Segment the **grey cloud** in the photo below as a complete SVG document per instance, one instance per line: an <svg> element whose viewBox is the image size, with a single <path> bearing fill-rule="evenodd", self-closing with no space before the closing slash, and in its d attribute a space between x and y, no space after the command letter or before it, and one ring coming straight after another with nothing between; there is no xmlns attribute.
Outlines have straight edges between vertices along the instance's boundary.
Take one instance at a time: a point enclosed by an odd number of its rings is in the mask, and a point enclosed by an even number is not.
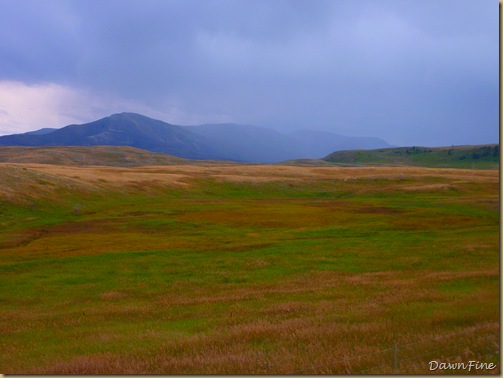
<svg viewBox="0 0 503 378"><path fill-rule="evenodd" d="M73 74L78 52L77 36L71 22L71 13L65 11L65 3L33 1L22 1L16 2L0 1L0 22L3 31L0 35L0 78L7 79L17 79L35 82L42 80L63 80Z"/></svg>
<svg viewBox="0 0 503 378"><path fill-rule="evenodd" d="M0 79L57 82L146 104L160 110L176 105L188 113L220 117L242 123L251 123L285 129L314 127L358 135L369 135L387 138L391 143L406 144L418 141L437 143L491 142L498 136L498 3L491 0L438 1L364 0L236 0L56 1L0 0L0 23L8 33L0 33Z"/></svg>

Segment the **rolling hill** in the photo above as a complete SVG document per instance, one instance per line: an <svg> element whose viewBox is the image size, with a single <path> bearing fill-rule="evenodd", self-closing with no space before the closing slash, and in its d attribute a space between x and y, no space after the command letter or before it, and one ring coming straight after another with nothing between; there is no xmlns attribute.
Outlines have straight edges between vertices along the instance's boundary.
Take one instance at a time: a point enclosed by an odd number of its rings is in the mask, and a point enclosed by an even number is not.
<svg viewBox="0 0 503 378"><path fill-rule="evenodd" d="M341 165L360 166L358 165L367 166L371 165L382 166L418 166L436 168L454 168L477 169L499 169L499 145L495 144L487 145L462 146L440 147L411 147L389 148L369 150L353 150L337 151L323 158L324 161Z"/></svg>
<svg viewBox="0 0 503 378"><path fill-rule="evenodd" d="M29 146L33 147L52 146L128 146L171 155L181 158L205 160L227 160L241 162L250 162L267 163L300 158L318 158L326 155L332 151L344 148L370 148L389 147L389 143L377 138L348 137L328 132L302 131L284 134L265 128L232 124L212 124L197 126L178 126L133 113L120 113L89 123L78 125L70 125L57 130L48 128L22 134L0 136L0 146Z"/></svg>
<svg viewBox="0 0 503 378"><path fill-rule="evenodd" d="M160 165L181 164L195 162L190 160L175 157L170 155L159 153L155 153L131 147L111 146L86 146L82 147L78 146L62 147L58 146L54 147L32 147L15 146L11 147L0 147L0 163L26 163L53 164L69 166L87 166L85 165L128 167L133 167L155 165Z"/></svg>

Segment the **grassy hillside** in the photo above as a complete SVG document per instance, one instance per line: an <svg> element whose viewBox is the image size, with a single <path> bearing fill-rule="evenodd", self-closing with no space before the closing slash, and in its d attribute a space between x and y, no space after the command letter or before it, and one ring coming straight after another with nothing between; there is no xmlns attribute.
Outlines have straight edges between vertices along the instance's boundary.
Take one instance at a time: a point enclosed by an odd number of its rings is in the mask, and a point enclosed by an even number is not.
<svg viewBox="0 0 503 378"><path fill-rule="evenodd" d="M499 362L499 172L449 169L373 167L358 168L233 165L177 165L135 168L40 165L0 163L0 178L0 371L6 373L95 374L205 374L294 374L390 374L393 370L394 344L398 345L398 373L428 374L429 360Z"/></svg>
<svg viewBox="0 0 503 378"><path fill-rule="evenodd" d="M499 169L499 145L491 145L465 146L439 147L434 148L424 147L408 147L366 150L337 151L325 157L324 160L333 163L355 165L379 165L400 166L405 165L438 168L492 169Z"/></svg>
<svg viewBox="0 0 503 378"><path fill-rule="evenodd" d="M0 146L0 162L21 163L56 164L61 165L88 165L111 166L135 166L177 164L189 161L187 160L164 154L151 152L131 147L103 146L77 147L28 147L18 146L10 147Z"/></svg>

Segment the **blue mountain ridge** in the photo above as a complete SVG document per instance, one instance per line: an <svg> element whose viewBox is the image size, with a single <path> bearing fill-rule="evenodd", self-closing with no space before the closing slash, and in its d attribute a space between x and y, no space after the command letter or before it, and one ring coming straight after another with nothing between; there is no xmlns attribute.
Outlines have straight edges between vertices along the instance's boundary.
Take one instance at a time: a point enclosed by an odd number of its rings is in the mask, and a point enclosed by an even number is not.
<svg viewBox="0 0 503 378"><path fill-rule="evenodd" d="M205 160L225 160L243 162L269 163L301 158L320 158L337 150L382 148L391 146L382 139L365 137L350 137L324 131L301 130L285 134L267 128L234 124L206 124L198 126L184 126L174 125L134 113L119 113L85 124L74 124L58 129L47 128L22 134L0 136L0 146L95 146L99 145L118 146L130 146L154 152L160 152L183 158Z"/></svg>

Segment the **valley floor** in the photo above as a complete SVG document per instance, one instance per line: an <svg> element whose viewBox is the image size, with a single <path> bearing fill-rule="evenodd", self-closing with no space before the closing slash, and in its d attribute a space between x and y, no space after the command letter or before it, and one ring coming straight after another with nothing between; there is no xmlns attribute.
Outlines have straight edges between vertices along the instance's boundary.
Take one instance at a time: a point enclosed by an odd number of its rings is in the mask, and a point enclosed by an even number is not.
<svg viewBox="0 0 503 378"><path fill-rule="evenodd" d="M2 163L0 173L0 373L89 374L346 374L433 373L430 362L467 362L471 360L498 364L496 369L477 370L470 373L499 373L499 171L490 170L372 167L352 168L267 165L212 164L153 166L132 168Z"/></svg>

